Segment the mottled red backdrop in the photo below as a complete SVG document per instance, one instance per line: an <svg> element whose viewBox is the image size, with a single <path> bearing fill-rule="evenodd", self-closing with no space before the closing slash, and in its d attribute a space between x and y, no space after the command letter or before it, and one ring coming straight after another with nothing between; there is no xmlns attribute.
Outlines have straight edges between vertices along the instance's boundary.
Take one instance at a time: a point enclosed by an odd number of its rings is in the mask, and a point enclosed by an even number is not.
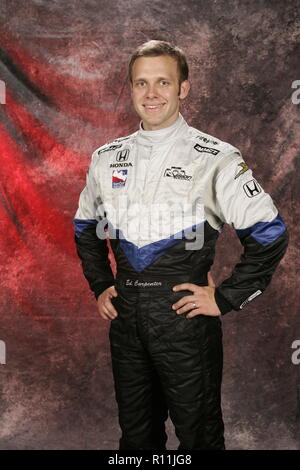
<svg viewBox="0 0 300 470"><path fill-rule="evenodd" d="M108 343L108 324L98 316L95 300L84 279L74 245L72 221L92 151L113 138L135 131L138 120L131 108L127 76L127 64L134 47L149 39L165 39L176 43L186 51L191 69L192 90L181 111L189 124L239 147L256 177L272 196L290 230L291 240L288 251L266 292L242 312L231 312L223 318L224 353L223 404L227 449L300 449L300 366L291 362L293 340L300 340L299 307L299 179L300 105L292 102L292 82L300 79L300 10L294 1L262 1L142 0L72 0L2 0L0 6L0 77L7 89L0 105L0 142L1 300L0 339L6 343L6 364L0 364L0 449L117 449L119 433ZM217 282L225 278L241 252L240 244L232 231L227 227L219 242L213 273ZM169 449L176 448L177 441L169 421Z"/></svg>

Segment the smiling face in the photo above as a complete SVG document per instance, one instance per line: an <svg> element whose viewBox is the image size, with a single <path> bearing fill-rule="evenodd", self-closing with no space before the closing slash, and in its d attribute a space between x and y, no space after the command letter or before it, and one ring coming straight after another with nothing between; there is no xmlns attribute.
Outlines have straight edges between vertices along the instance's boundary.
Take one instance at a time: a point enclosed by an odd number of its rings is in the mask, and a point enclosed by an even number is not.
<svg viewBox="0 0 300 470"><path fill-rule="evenodd" d="M159 55L161 56L140 57L134 62L132 70L132 81L131 94L134 107L137 113L141 119L145 130L158 130L170 126L177 120L179 113L180 100L185 98L189 91L190 86L188 81L183 81L179 88L179 74L176 60L172 57L167 55Z"/></svg>

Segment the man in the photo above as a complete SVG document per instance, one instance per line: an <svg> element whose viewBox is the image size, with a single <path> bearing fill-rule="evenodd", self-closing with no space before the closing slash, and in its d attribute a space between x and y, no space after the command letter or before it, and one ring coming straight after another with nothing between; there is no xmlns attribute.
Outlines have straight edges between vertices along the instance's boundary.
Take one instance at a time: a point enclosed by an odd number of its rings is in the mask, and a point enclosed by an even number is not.
<svg viewBox="0 0 300 470"><path fill-rule="evenodd" d="M180 103L189 93L188 68L185 57L181 50L163 41L149 41L137 49L130 61L129 72L133 105L141 120L140 129L131 135L114 141L99 148L93 154L86 185L80 196L79 207L75 215L75 239L84 274L97 299L100 317L111 321L109 332L117 403L121 430L120 449L166 449L165 421L169 412L182 450L199 449L225 449L221 406L222 350L221 316L232 310L239 310L264 291L287 247L288 239L286 227L270 197L256 181L237 148L189 126L179 112ZM208 274L214 258L215 243L224 223L233 225L245 251L231 275L216 288ZM115 280L110 267L105 230L107 225L118 272Z"/></svg>

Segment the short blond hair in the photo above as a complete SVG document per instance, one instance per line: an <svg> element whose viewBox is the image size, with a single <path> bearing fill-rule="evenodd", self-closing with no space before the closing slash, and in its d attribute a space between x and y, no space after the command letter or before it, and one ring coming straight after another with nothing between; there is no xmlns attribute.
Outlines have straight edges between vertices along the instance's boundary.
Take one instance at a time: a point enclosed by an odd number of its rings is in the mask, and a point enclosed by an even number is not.
<svg viewBox="0 0 300 470"><path fill-rule="evenodd" d="M168 42L159 40L150 40L137 48L131 57L129 64L129 78L132 83L132 69L135 61L140 57L151 57L165 55L169 56L175 59L177 63L178 68L179 84L188 79L189 70L186 58L184 53L179 47L175 46Z"/></svg>

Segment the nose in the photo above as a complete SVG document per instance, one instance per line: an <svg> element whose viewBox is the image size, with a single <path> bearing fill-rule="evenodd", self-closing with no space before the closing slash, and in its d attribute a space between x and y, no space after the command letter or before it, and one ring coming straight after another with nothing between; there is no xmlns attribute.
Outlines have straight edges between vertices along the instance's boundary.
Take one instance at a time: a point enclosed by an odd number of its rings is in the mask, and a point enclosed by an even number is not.
<svg viewBox="0 0 300 470"><path fill-rule="evenodd" d="M157 95L156 84L149 84L147 88L147 92L146 94L147 98L153 98L157 97Z"/></svg>

